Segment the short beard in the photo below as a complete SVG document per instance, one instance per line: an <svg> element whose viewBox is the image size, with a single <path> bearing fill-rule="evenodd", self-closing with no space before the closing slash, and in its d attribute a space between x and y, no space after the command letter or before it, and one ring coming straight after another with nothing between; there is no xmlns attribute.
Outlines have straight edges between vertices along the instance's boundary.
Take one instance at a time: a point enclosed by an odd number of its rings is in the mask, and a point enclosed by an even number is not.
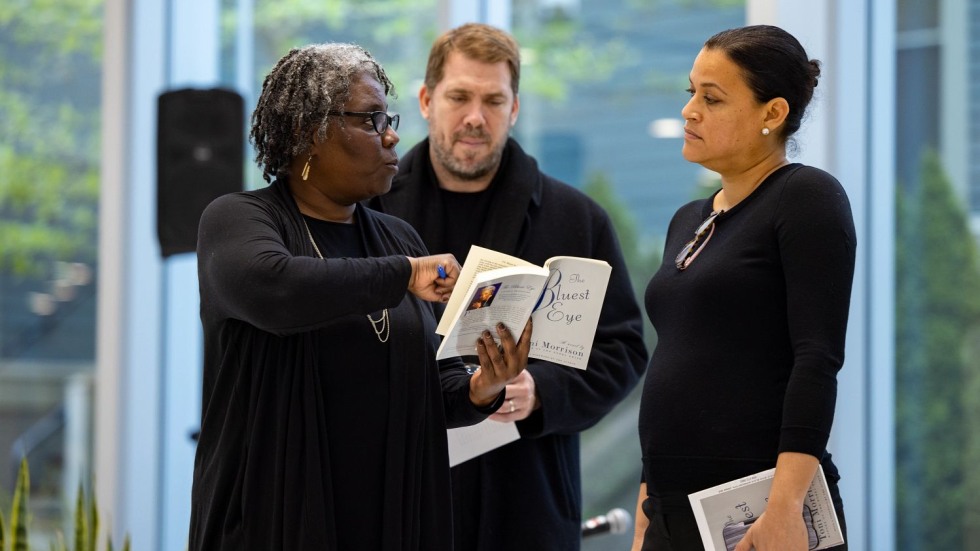
<svg viewBox="0 0 980 551"><path fill-rule="evenodd" d="M465 181L475 181L483 178L496 170L502 157L503 146L494 149L485 160L471 167L466 166L454 157L451 148L444 147L442 142L432 139L432 149L436 160L455 178ZM454 135L450 138L454 141L460 136Z"/></svg>

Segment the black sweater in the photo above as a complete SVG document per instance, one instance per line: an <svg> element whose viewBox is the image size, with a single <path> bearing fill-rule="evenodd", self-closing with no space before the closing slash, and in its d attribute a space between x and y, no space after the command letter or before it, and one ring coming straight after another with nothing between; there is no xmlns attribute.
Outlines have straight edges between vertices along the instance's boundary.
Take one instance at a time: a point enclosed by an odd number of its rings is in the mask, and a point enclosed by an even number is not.
<svg viewBox="0 0 980 551"><path fill-rule="evenodd" d="M825 449L834 416L838 370L842 367L856 243L849 203L842 187L832 176L815 168L794 164L778 169L744 200L717 218L715 232L688 269L679 271L673 259L712 210L712 198L690 202L676 213L669 226L662 266L649 283L645 297L647 312L658 334L658 344L651 359L642 397L639 430L648 494L665 498L676 497L772 467L780 451L804 452L822 459L831 481L838 477Z"/></svg>
<svg viewBox="0 0 980 551"><path fill-rule="evenodd" d="M389 193L376 198L371 205L412 223L431 252L445 252L455 244L472 243L510 254L539 265L552 256L565 255L599 258L609 262L613 269L586 372L533 359L528 366L540 397L541 408L517 424L521 439L452 468L456 549L470 551L505 549L571 551L580 548L581 489L578 433L599 421L636 385L648 359L642 337L642 319L610 219L596 203L581 192L542 173L534 160L511 138L505 149L501 165L492 183L493 197L484 223L446 227L444 204L428 155L429 143L426 139L411 149L399 164L399 172Z"/></svg>
<svg viewBox="0 0 980 551"><path fill-rule="evenodd" d="M451 543L450 475L447 460L446 427L480 422L502 402L502 395L491 407L479 412L469 400L469 377L458 358L437 364L434 357L437 344L433 307L406 292L412 267L406 257L428 254L415 231L401 220L360 207L355 214L368 258L316 258L298 210L285 182L276 182L264 189L226 195L213 202L201 217L198 245L198 265L204 335L203 412L193 480L189 546L192 551L245 550L331 550L358 535L358 529L374 530L375 549L415 551L450 551ZM381 502L368 505L380 512L378 517L363 519L363 527L339 523L347 503L339 502L333 482L340 477L358 475L362 465L351 463L352 454L333 450L331 445L364 446L362 414L327 403L353 392L370 408L372 396L389 396L378 412L386 418L387 434L375 437L385 469ZM367 355L383 362L372 369L387 371L387 389L380 393L353 385L331 386L335 369L356 372L361 366L341 361L357 354L355 349L339 354L324 349L323 330L332 332L332 340L351 346L361 341L343 336L354 332L388 353ZM389 310L391 329L387 343L376 342L366 315L385 309Z"/></svg>

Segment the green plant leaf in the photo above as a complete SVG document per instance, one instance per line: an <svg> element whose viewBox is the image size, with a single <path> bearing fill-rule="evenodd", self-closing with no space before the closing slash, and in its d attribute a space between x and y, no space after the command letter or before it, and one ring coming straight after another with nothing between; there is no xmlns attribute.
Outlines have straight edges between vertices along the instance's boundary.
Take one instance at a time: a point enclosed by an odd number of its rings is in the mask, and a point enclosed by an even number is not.
<svg viewBox="0 0 980 551"><path fill-rule="evenodd" d="M86 532L87 532L86 511L84 494L82 485L80 482L78 486L75 513L75 534L74 551L89 551L86 544L88 540Z"/></svg>
<svg viewBox="0 0 980 551"><path fill-rule="evenodd" d="M89 509L89 523L88 546L86 547L86 551L96 551L96 546L97 536L99 528L99 516L97 508L97 502L94 489L92 489L91 499Z"/></svg>
<svg viewBox="0 0 980 551"><path fill-rule="evenodd" d="M30 484L28 464L25 456L21 461L12 505L11 524L11 551L29 551L27 505L29 496Z"/></svg>

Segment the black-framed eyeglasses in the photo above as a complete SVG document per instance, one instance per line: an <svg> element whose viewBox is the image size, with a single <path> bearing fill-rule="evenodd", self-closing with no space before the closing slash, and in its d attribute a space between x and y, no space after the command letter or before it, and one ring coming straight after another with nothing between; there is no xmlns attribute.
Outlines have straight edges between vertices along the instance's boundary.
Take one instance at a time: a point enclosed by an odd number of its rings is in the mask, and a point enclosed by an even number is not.
<svg viewBox="0 0 980 551"><path fill-rule="evenodd" d="M391 115L383 111L363 112L341 111L328 111L328 115L341 116L356 116L368 118L370 119L375 130L379 134L384 134L389 126L393 129L397 131L400 120L400 114Z"/></svg>
<svg viewBox="0 0 980 551"><path fill-rule="evenodd" d="M719 210L711 213L698 227L695 231L695 236L681 250L675 259L675 264L678 270L686 270L704 248L713 234L717 217L725 211Z"/></svg>

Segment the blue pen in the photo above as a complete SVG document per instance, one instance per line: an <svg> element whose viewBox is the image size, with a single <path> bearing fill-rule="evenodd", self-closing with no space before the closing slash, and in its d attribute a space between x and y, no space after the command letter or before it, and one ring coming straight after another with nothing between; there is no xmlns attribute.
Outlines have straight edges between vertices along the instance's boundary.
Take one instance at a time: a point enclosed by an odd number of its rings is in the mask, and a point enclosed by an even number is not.
<svg viewBox="0 0 980 551"><path fill-rule="evenodd" d="M440 279L445 279L447 276L446 272L443 266L438 264L437 269L438 275Z"/></svg>

